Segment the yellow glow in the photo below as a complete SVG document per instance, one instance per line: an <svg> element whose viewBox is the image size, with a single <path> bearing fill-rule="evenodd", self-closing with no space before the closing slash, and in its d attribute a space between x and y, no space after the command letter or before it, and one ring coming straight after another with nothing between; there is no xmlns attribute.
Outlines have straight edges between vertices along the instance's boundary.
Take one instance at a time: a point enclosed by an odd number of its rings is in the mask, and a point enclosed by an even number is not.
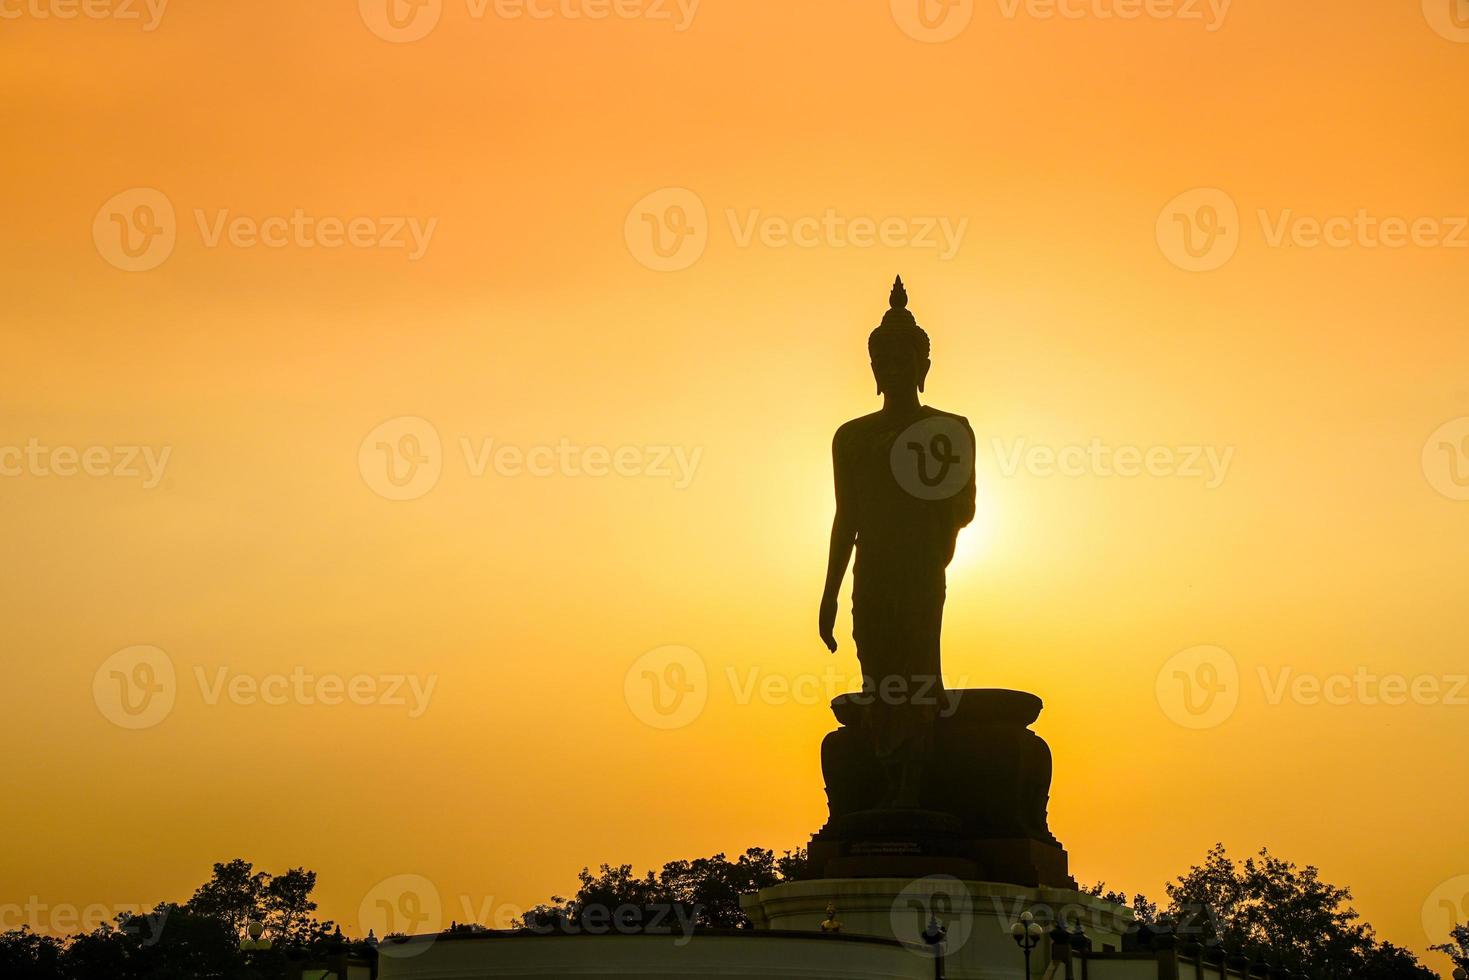
<svg viewBox="0 0 1469 980"><path fill-rule="evenodd" d="M357 2L169 3L161 25L23 16L0 28L5 366L1 446L171 447L163 477L0 477L0 609L6 628L0 724L9 759L0 906L37 894L48 906L181 900L218 859L317 869L322 913L355 930L364 896L394 873L428 877L461 922L465 904L530 904L573 887L578 868L801 843L825 820L818 745L833 723L823 698L742 697L745 680L856 674L845 594L835 658L816 639L816 620L831 512L830 438L838 423L877 408L864 345L899 271L935 347L927 401L969 418L980 440L980 511L955 556L945 620L945 675L1040 693L1056 767L1051 819L1079 878L1152 893L1221 840L1240 853L1265 845L1355 889L1356 905L1386 939L1421 952L1441 885L1469 872L1461 838L1469 785L1458 777L1468 706L1271 699L1282 679L1375 673L1447 680L1464 673L1463 587L1469 508L1423 460L1434 430L1469 413L1462 248L1270 245L1279 219L1369 215L1448 219L1463 214L1469 46L1437 34L1416 2L1234 3L1220 29L1182 20L1013 16L978 3L969 29L943 45L913 40L881 0L705 2L688 30L648 20L474 17L456 0L422 40L395 44L364 25ZM693 478L473 473L485 440L513 447L675 447L701 453ZM286 218L437 219L426 249L233 244L218 218ZM428 708L208 698L224 676L435 677ZM106 659L138 644L161 648L178 670L177 704L159 725L127 731L98 710L92 685ZM1239 667L1239 705L1217 727L1187 728L1160 706L1156 678L1171 656L1206 643L1226 649ZM707 704L682 728L658 730L629 708L624 681L638 657L667 645L693 649L708 669ZM1050 473L1010 456L1100 445L1232 450L1225 478ZM131 188L157 188L177 212L174 252L151 271L124 271L93 244L103 204ZM1157 237L1164 205L1196 187L1224 190L1240 215L1238 252L1214 271L1186 271ZM374 428L405 415L427 419L442 440L439 482L418 500L388 501L360 469ZM902 243L779 245L779 227L834 210L843 219L968 220L957 252ZM688 268L663 272L635 202L685 188L708 213L706 248Z"/></svg>

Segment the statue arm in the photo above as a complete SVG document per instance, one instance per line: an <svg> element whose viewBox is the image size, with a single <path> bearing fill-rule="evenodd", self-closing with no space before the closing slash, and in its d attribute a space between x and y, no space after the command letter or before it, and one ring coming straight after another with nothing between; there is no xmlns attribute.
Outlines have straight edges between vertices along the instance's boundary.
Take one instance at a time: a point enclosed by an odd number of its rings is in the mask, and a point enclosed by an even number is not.
<svg viewBox="0 0 1469 980"><path fill-rule="evenodd" d="M833 462L836 509L830 537L827 571L819 615L819 629L821 638L830 652L835 652L837 645L834 633L840 588L846 573L856 541L856 529L852 519L852 509L849 497L849 483L844 475L845 466L839 433L833 444Z"/></svg>
<svg viewBox="0 0 1469 980"><path fill-rule="evenodd" d="M964 425L970 442L968 459L972 460L967 482L962 490L953 498L956 506L955 525L956 531L968 526L974 519L976 512L977 490L977 440L966 418Z"/></svg>

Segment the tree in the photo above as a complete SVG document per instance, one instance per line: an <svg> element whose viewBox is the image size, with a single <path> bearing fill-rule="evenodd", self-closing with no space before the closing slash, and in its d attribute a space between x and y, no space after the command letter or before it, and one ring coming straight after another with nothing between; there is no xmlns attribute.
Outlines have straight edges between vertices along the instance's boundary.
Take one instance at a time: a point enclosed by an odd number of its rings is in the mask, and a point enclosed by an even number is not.
<svg viewBox="0 0 1469 980"><path fill-rule="evenodd" d="M1134 914L1134 921L1139 924L1151 924L1157 921L1159 914L1158 906L1141 893L1136 893L1130 901L1124 892L1107 888L1105 882L1098 882L1089 888L1083 889L1083 893L1099 898L1116 905L1131 908Z"/></svg>
<svg viewBox="0 0 1469 980"><path fill-rule="evenodd" d="M1219 844L1209 851L1203 864L1194 867L1166 888L1170 899L1169 917L1181 938L1225 946L1252 958L1283 965L1309 977L1371 977L1375 980L1431 980L1435 974L1420 965L1411 954L1388 943L1377 944L1373 931L1350 905L1351 890L1325 882L1315 866L1299 867L1262 849L1258 855L1236 863Z"/></svg>
<svg viewBox="0 0 1469 980"><path fill-rule="evenodd" d="M282 875L268 878L261 892L259 914L272 940L291 946L306 946L323 940L332 929L332 923L320 923L312 915L319 907L310 897L316 883L316 872L294 867Z"/></svg>
<svg viewBox="0 0 1469 980"><path fill-rule="evenodd" d="M1450 942L1429 947L1434 951L1443 953L1450 957L1456 967L1469 972L1469 923L1454 925L1450 933Z"/></svg>
<svg viewBox="0 0 1469 980"><path fill-rule="evenodd" d="M61 940L36 934L23 925L20 929L0 934L0 976L17 980L48 980L59 975L60 964L65 948Z"/></svg>
<svg viewBox="0 0 1469 980"><path fill-rule="evenodd" d="M147 915L119 915L115 927L103 927L88 935L73 937L68 946L65 961L65 976L77 980L110 977L120 980L177 980L196 977L210 978L231 976L242 961L237 937L229 923L172 903L162 903Z"/></svg>
<svg viewBox="0 0 1469 980"><path fill-rule="evenodd" d="M596 875L585 867L579 874L580 888L571 900L555 895L548 903L537 906L520 919L522 927L540 930L585 928L595 923L612 923L635 930L656 921L661 925L688 923L705 928L747 928L751 925L739 906L739 896L784 881L796 880L806 872L805 851L787 852L777 859L773 851L752 847L731 862L722 852L707 858L668 862L658 874L650 870L641 876L634 875L631 865L602 865Z"/></svg>
<svg viewBox="0 0 1469 980"><path fill-rule="evenodd" d="M241 858L224 864L216 863L210 880L198 888L185 907L192 913L224 923L242 940L246 938L248 921L261 917L263 894L271 879L267 873L253 871L252 865Z"/></svg>
<svg viewBox="0 0 1469 980"><path fill-rule="evenodd" d="M316 873L297 868L277 876L255 871L249 862L238 859L214 866L212 875L185 904L163 903L147 914L120 914L113 924L65 939L39 936L24 928L0 935L0 977L22 980L221 980L242 976L277 978L297 975L291 965L305 958L346 951L367 952L365 944L351 944L332 923L315 920L316 903L310 897L316 882ZM239 946L250 920L261 920L272 943L269 950L243 952Z"/></svg>

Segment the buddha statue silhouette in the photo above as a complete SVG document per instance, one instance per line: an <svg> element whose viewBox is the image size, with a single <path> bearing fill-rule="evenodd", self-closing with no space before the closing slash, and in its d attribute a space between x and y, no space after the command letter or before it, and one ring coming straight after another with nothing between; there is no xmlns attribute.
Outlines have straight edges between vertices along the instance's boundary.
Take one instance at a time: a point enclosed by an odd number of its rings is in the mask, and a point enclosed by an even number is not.
<svg viewBox="0 0 1469 980"><path fill-rule="evenodd" d="M920 404L930 367L930 341L909 310L907 293L900 276L891 290L890 307L868 341L872 371L884 406L878 411L842 424L833 438L833 456L836 508L819 619L820 636L830 651L838 649L834 634L840 587L855 549L852 602L853 634L862 671L868 733L886 785L880 809L911 809L920 807L922 769L931 751L934 722L943 699L940 640L947 568L953 557L959 531L973 520L976 498L974 433L965 418Z"/></svg>

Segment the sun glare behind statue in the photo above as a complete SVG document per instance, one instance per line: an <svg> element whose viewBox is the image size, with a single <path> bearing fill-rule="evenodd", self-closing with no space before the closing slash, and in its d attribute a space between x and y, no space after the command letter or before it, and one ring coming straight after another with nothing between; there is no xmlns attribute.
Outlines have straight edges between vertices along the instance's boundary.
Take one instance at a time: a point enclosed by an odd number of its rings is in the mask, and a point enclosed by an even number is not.
<svg viewBox="0 0 1469 980"><path fill-rule="evenodd" d="M994 501L981 487L976 496L976 511L972 522L959 533L953 558L948 569L949 580L965 577L972 570L978 567L989 550L994 523Z"/></svg>

